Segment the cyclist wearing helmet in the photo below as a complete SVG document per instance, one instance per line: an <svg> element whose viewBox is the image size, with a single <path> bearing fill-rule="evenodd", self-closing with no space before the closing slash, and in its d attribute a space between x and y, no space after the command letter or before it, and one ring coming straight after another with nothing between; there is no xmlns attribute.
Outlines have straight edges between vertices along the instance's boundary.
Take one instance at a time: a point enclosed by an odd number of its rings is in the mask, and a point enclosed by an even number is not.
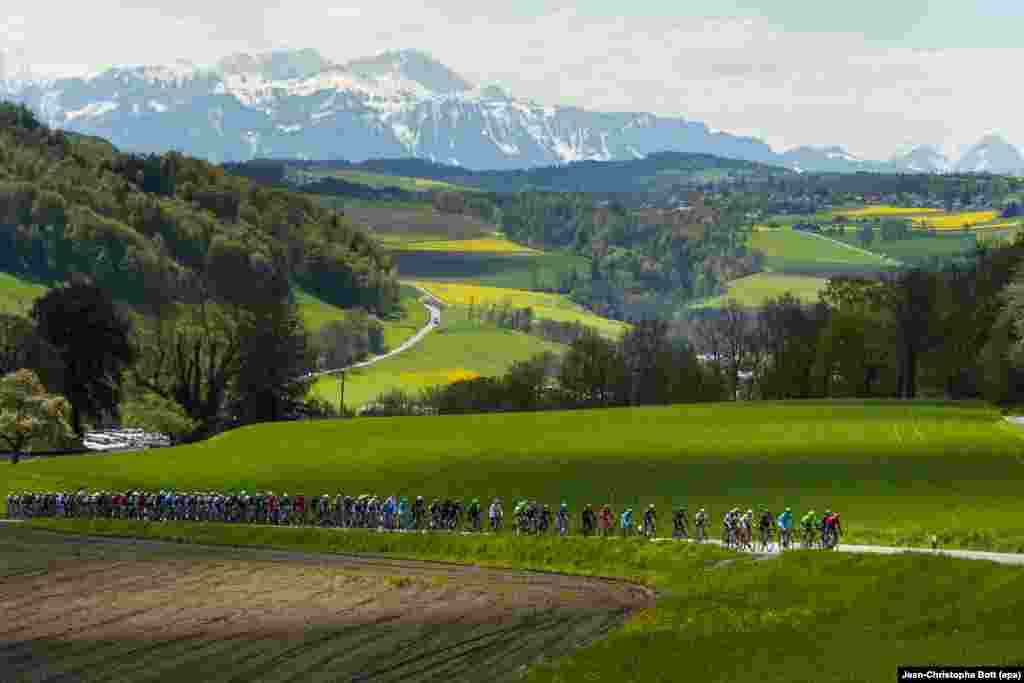
<svg viewBox="0 0 1024 683"><path fill-rule="evenodd" d="M776 521L779 529L780 539L780 549L789 547L791 543L791 539L793 526L793 518L791 508L787 507L778 517Z"/></svg>
<svg viewBox="0 0 1024 683"><path fill-rule="evenodd" d="M643 534L649 538L654 538L656 534L656 513L654 504L650 504L644 514L643 523Z"/></svg>
<svg viewBox="0 0 1024 683"><path fill-rule="evenodd" d="M631 508L627 508L620 516L620 529L623 537L627 537L631 535L633 530L633 521L632 514L633 512Z"/></svg>
<svg viewBox="0 0 1024 683"><path fill-rule="evenodd" d="M557 517L559 535L564 536L568 535L569 519L569 512L567 503L563 501L561 504Z"/></svg>

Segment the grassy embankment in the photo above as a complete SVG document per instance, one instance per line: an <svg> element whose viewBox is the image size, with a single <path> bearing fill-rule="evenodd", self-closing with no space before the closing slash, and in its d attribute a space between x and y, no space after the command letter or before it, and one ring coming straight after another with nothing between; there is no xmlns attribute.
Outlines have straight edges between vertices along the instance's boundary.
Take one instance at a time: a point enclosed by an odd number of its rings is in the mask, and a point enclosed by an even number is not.
<svg viewBox="0 0 1024 683"><path fill-rule="evenodd" d="M397 389L415 392L424 388L479 376L496 376L504 374L512 363L545 351L562 352L564 347L524 333L501 329L493 325L468 320L465 311L457 308L448 308L442 314L442 323L439 329L427 335L416 345L402 353L369 366L346 373L345 404L355 409L386 392ZM317 381L313 388L315 394L337 405L339 397L338 380L332 376Z"/></svg>
<svg viewBox="0 0 1024 683"><path fill-rule="evenodd" d="M994 411L981 405L902 404L875 402L687 406L554 414L385 419L257 426L228 433L203 444L143 455L65 458L8 468L0 488L119 487L241 487L296 491L398 491L436 495L529 495L553 502L565 497L576 512L582 504L614 498L616 505L656 502L663 506L684 500L709 507L718 526L720 512L733 504L828 505L843 511L853 540L920 543L923 534L936 529L950 545L1023 550L1024 503L1018 495L1023 441ZM1018 615L1024 604L1024 571L991 563L921 556L859 556L800 551L767 562L686 544L576 538L384 534L203 524L66 521L43 524L58 529L230 545L254 545L320 552L355 552L620 577L655 586L658 605L635 616L624 628L571 656L532 668L529 681L748 681L888 680L900 664L1022 664Z"/></svg>

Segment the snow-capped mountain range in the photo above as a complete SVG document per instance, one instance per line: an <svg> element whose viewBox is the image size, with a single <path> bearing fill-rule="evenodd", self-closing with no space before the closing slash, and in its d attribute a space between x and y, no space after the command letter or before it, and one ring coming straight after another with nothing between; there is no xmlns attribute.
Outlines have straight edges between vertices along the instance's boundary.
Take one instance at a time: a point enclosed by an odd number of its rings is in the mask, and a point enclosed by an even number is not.
<svg viewBox="0 0 1024 683"><path fill-rule="evenodd" d="M27 104L50 126L103 136L127 151L158 152L175 149L216 162L248 160L257 157L361 161L370 158L418 157L475 169L525 168L581 160L627 160L662 151L703 153L785 166L798 171L904 170L909 172L938 170L917 151L888 163L857 159L839 147L801 148L778 154L761 140L717 131L699 122L644 113L608 113L542 104L512 97L498 86L476 86L417 49L393 51L343 64L334 64L312 49L251 54L235 54L206 67L182 60L172 65L117 67L83 78L0 81L0 98ZM963 159L973 171L1024 172L1020 151L1004 142L987 139Z"/></svg>

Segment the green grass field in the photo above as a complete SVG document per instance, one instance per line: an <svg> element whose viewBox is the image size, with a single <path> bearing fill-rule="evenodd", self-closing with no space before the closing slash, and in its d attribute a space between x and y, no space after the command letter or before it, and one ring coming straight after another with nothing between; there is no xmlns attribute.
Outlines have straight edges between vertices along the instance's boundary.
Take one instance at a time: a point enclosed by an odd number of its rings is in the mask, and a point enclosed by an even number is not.
<svg viewBox="0 0 1024 683"><path fill-rule="evenodd" d="M1024 602L1024 571L985 562L919 556L854 556L802 550L765 562L710 547L686 544L573 538L526 538L404 534L396 535L314 529L251 528L215 524L48 521L38 525L56 529L236 546L250 545L317 552L389 554L393 556L614 577L647 584L658 591L655 606L634 615L621 629L569 656L535 665L524 676L531 683L568 683L578 681L637 681L657 683L676 681L806 683L828 680L855 682L894 680L897 666L912 664L974 665L981 664L1021 665L1019 614Z"/></svg>
<svg viewBox="0 0 1024 683"><path fill-rule="evenodd" d="M429 386L441 385L476 376L497 376L503 374L513 362L527 359L543 351L563 352L564 347L527 334L502 329L467 319L466 312L456 308L448 308L442 314L442 327L427 335L418 344L402 353L368 367L347 372L344 400L347 406L356 408L395 388L414 392ZM319 380L312 389L316 395L337 405L339 391L336 377L327 377Z"/></svg>
<svg viewBox="0 0 1024 683"><path fill-rule="evenodd" d="M403 279L471 283L484 286L525 290L557 287L560 275L572 269L583 272L590 266L587 259L567 253L509 254L422 252L396 251L392 256Z"/></svg>
<svg viewBox="0 0 1024 683"><path fill-rule="evenodd" d="M365 185L376 189L392 187L411 192L419 192L435 190L447 190L461 192L481 192L476 188L428 179L402 176L395 176L358 170L342 170L316 171L309 174L318 177L334 177L354 183Z"/></svg>
<svg viewBox="0 0 1024 683"><path fill-rule="evenodd" d="M852 266L866 270L873 268L886 268L891 264L885 257L840 245L833 241L802 232L788 229L759 230L752 233L748 246L765 253L764 267L777 272L797 271L804 272L816 269L824 271L847 269Z"/></svg>
<svg viewBox="0 0 1024 683"><path fill-rule="evenodd" d="M966 254L977 244L978 236L973 233L967 234L931 235L920 233L908 240L886 241L877 239L866 249L902 261L906 264L924 263L934 257L949 258ZM847 231L841 239L845 242L859 245L854 231Z"/></svg>
<svg viewBox="0 0 1024 683"><path fill-rule="evenodd" d="M0 312L6 313L25 314L32 306L36 298L42 296L49 288L44 285L31 282L8 273L0 272Z"/></svg>
<svg viewBox="0 0 1024 683"><path fill-rule="evenodd" d="M420 295L414 288L402 286L399 312L391 317L382 319L381 322L384 329L384 342L386 348L396 348L426 324L429 318L429 312L419 301ZM346 314L344 309L327 303L303 290L297 288L295 293L300 312L307 327L311 332L315 332L326 322L343 319Z"/></svg>
<svg viewBox="0 0 1024 683"><path fill-rule="evenodd" d="M934 531L945 546L1024 551L1024 501L1018 492L1024 460L1024 433L1003 421L996 410L980 404L875 401L720 404L556 413L365 419L259 425L229 432L199 444L143 454L69 457L0 466L0 494L17 489L176 487L180 489L239 488L312 493L344 491L492 497L568 501L575 515L585 503L640 506L656 502L663 529L670 504L708 507L718 532L721 513L733 505L840 509L851 541L919 545ZM708 546L634 540L402 534L201 524L100 521L47 521L33 525L81 532L338 553L381 553L393 556L619 577L656 587L657 605L633 616L624 627L575 654L532 667L525 679L536 682L681 680L786 682L891 680L898 664L1024 664L1019 645L1019 614L1024 602L1024 573L1017 567L925 556L862 556L799 550L764 562Z"/></svg>
<svg viewBox="0 0 1024 683"><path fill-rule="evenodd" d="M767 299L777 297L787 293L792 293L804 302L812 303L817 301L819 293L827 284L827 279L818 277L775 273L758 273L728 282L727 294L697 302L692 308L717 308L725 305L729 299L734 299L747 308L761 306Z"/></svg>
<svg viewBox="0 0 1024 683"><path fill-rule="evenodd" d="M576 512L586 503L636 507L657 503L664 519L671 505L707 506L717 530L724 510L733 506L841 510L850 542L917 545L936 532L947 546L1024 551L1024 499L1019 494L1024 465L1024 432L1004 421L995 409L975 403L835 402L710 404L584 411L405 418L374 418L260 425L227 432L203 443L142 454L72 457L1 466L0 493L16 489L52 490L71 487L207 489L211 487L300 491L310 494L374 491L430 496L532 497L551 502L567 500ZM487 338L483 332L466 332L464 338ZM451 363L473 362L460 354Z"/></svg>

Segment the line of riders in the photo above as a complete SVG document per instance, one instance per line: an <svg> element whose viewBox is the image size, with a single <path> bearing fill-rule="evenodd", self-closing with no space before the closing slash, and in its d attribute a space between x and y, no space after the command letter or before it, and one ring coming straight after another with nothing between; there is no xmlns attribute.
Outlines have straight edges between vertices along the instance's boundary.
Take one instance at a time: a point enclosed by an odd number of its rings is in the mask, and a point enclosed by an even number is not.
<svg viewBox="0 0 1024 683"><path fill-rule="evenodd" d="M88 517L158 521L200 521L379 529L393 531L483 531L486 516L490 532L501 532L505 515L500 497L495 499L485 508L477 497L465 503L448 497L427 503L421 495L411 502L407 497L380 497L368 494L309 497L257 493L180 493L172 491L92 492L13 493L6 498L8 518L60 517ZM584 507L579 529L583 536L639 535L654 539L658 517L653 503L644 510L640 524L634 525L633 508L625 509L616 520L610 505ZM526 499L515 502L512 513L516 535L556 533L563 536L570 534L571 520L567 503L563 502L555 512L550 506ZM811 510L800 519L801 545L805 548L835 549L842 531L839 514L829 510L822 516ZM769 551L777 533L777 549L791 548L794 543L796 530L791 507L776 516L762 506L756 520L759 550ZM723 518L722 544L738 549L755 550L754 536L755 518L753 510L731 509ZM677 506L672 513L673 539L691 539L689 514L686 506ZM694 541L707 541L711 519L703 507L694 514Z"/></svg>

